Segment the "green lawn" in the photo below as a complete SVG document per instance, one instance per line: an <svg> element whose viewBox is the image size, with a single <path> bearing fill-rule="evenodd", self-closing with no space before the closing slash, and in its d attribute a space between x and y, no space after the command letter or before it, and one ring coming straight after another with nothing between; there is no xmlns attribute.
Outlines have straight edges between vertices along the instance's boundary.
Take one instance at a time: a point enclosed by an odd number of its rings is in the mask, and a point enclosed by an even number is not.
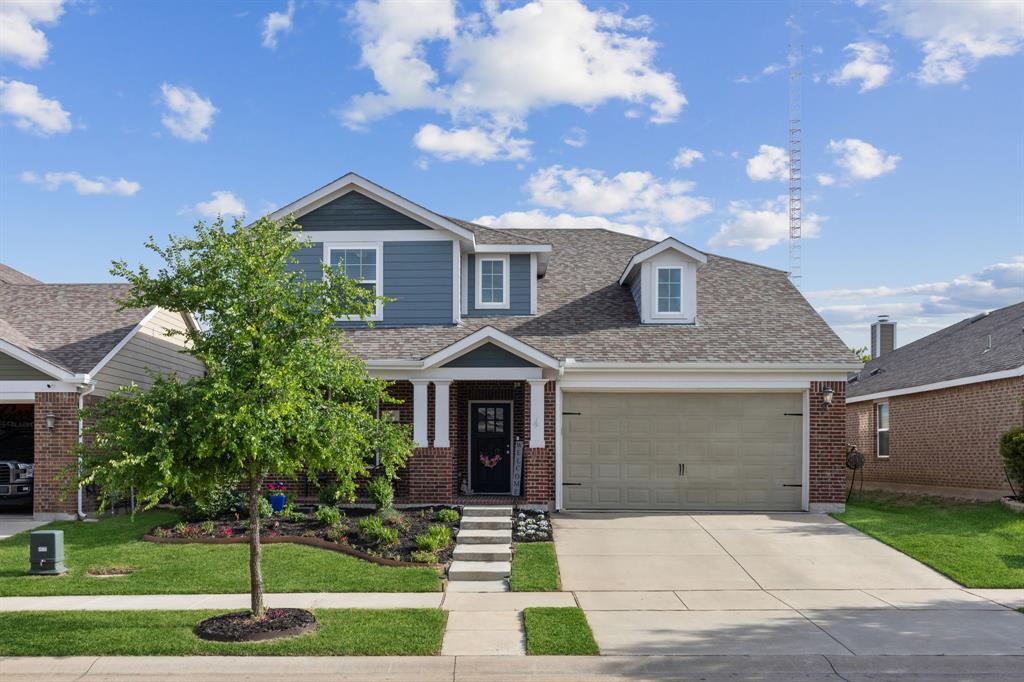
<svg viewBox="0 0 1024 682"><path fill-rule="evenodd" d="M599 651L586 617L582 609L574 607L533 607L524 609L524 622L527 644L527 654L532 655L597 655Z"/></svg>
<svg viewBox="0 0 1024 682"><path fill-rule="evenodd" d="M537 543L522 543L515 545L515 552L513 556L510 579L510 590L515 591L556 591L560 589L560 579L556 554L553 542L539 542Z"/></svg>
<svg viewBox="0 0 1024 682"><path fill-rule="evenodd" d="M173 521L178 517L172 512L157 510L136 515L134 522L127 516L107 518L97 523L55 522L45 528L64 530L67 575L59 577L27 576L29 535L19 534L0 542L0 596L107 594L241 593L248 591L248 545L158 544L140 540L143 534L157 525ZM331 551L301 545L275 544L263 546L263 565L266 590L271 592L424 592L441 590L441 580L434 569L385 567ZM107 566L130 566L137 570L127 576L100 578L87 575L88 569Z"/></svg>
<svg viewBox="0 0 1024 682"><path fill-rule="evenodd" d="M82 655L179 656L203 654L230 655L434 655L439 654L448 614L439 609L325 609L314 611L321 627L314 632L275 641L247 643L226 643L201 640L192 631L198 622L223 611L78 611L10 612L0 613L0 656L77 656Z"/></svg>
<svg viewBox="0 0 1024 682"><path fill-rule="evenodd" d="M973 503L874 492L852 498L845 513L833 515L838 519L928 565L966 587L983 588L1024 588L1024 515L1013 512L999 502Z"/></svg>

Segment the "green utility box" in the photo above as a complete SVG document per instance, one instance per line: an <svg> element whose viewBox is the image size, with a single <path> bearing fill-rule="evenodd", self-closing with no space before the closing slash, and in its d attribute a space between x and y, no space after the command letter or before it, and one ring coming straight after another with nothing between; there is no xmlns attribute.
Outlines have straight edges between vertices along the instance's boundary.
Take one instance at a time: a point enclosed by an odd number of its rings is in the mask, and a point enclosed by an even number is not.
<svg viewBox="0 0 1024 682"><path fill-rule="evenodd" d="M64 540L63 531L56 530L31 531L30 538L30 564L29 575L60 575L66 572L64 564Z"/></svg>

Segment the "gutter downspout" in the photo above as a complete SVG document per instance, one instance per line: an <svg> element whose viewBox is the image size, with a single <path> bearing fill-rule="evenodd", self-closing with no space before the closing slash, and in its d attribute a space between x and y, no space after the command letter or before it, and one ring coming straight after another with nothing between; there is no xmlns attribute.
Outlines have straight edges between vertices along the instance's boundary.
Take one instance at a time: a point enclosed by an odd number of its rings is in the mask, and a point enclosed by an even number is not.
<svg viewBox="0 0 1024 682"><path fill-rule="evenodd" d="M84 398L92 393L96 388L96 383L90 380L86 374L84 383L79 385L79 402L78 437L79 446L84 444L84 423L80 413L84 408ZM84 498L82 485L79 483L77 491L77 511L76 516L79 521L84 521L87 515L84 511ZM78 473L81 473L82 458L80 454L78 457ZM88 390L82 391L81 389L88 385Z"/></svg>

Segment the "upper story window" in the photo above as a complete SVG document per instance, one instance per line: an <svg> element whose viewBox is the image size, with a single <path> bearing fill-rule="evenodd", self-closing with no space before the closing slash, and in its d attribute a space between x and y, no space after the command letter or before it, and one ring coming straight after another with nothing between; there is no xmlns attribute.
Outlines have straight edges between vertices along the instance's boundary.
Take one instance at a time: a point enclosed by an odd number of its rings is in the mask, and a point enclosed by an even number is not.
<svg viewBox="0 0 1024 682"><path fill-rule="evenodd" d="M346 244L342 245L325 245L330 265L339 269L343 275L356 281L360 287L370 292L375 296L381 296L383 288L382 267L382 249L380 244ZM366 319L377 321L383 320L383 305L378 301L374 316ZM354 316L346 319L356 320L360 318Z"/></svg>
<svg viewBox="0 0 1024 682"><path fill-rule="evenodd" d="M509 259L507 255L499 256L478 256L476 260L476 271L475 275L476 283L476 308L509 308Z"/></svg>
<svg viewBox="0 0 1024 682"><path fill-rule="evenodd" d="M875 405L876 415L876 430L877 442L876 453L878 457L889 457L890 453L890 428L889 403L878 403Z"/></svg>
<svg viewBox="0 0 1024 682"><path fill-rule="evenodd" d="M682 267L658 267L657 274L656 311L660 314L680 314L682 310Z"/></svg>

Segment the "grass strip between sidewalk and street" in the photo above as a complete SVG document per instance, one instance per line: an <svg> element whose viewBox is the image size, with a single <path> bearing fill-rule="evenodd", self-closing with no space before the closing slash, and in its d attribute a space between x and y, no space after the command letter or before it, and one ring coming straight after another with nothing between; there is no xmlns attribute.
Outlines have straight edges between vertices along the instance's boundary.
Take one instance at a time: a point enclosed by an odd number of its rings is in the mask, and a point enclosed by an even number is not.
<svg viewBox="0 0 1024 682"><path fill-rule="evenodd" d="M535 543L518 543L514 547L509 583L511 591L525 592L530 591L558 591L561 587L557 557L553 542L537 542Z"/></svg>
<svg viewBox="0 0 1024 682"><path fill-rule="evenodd" d="M155 526L175 522L180 517L172 511L154 510L137 514L134 520L129 516L107 517L95 523L54 522L42 528L64 531L66 576L27 576L29 564L29 534L22 533L0 541L0 596L245 593L249 591L248 545L160 544L143 541L142 536ZM262 547L265 584L267 592L435 592L441 589L441 579L434 568L396 567L382 566L343 554L313 547L281 543ZM104 578L88 575L88 570L125 566L133 571L129 574Z"/></svg>
<svg viewBox="0 0 1024 682"><path fill-rule="evenodd" d="M527 650L528 655L598 655L599 650L588 622L582 609L575 607L532 607L525 609L523 613Z"/></svg>
<svg viewBox="0 0 1024 682"><path fill-rule="evenodd" d="M225 612L206 610L168 611L76 611L0 612L0 656L135 656L248 655L373 656L436 655L440 652L448 614L441 609L321 609L313 611L319 623L318 630L289 638L261 642L241 643L213 642L199 639L192 630L201 620Z"/></svg>
<svg viewBox="0 0 1024 682"><path fill-rule="evenodd" d="M970 502L872 491L852 497L844 513L836 513L834 517L927 565L966 587L979 588L1024 588L1024 516L1009 509L999 502Z"/></svg>

